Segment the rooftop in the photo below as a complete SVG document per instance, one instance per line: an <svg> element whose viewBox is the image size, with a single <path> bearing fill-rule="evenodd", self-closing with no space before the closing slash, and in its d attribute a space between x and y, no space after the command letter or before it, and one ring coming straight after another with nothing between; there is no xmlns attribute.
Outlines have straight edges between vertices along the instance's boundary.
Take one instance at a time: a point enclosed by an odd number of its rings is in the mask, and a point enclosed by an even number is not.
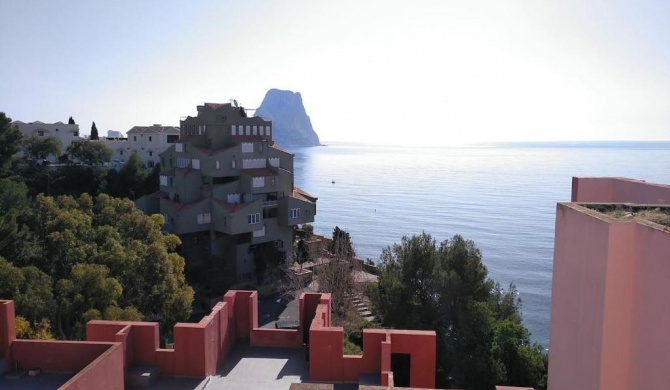
<svg viewBox="0 0 670 390"><path fill-rule="evenodd" d="M614 219L636 221L649 222L660 225L666 228L670 228L670 206L657 206L626 204L585 204L582 206Z"/></svg>

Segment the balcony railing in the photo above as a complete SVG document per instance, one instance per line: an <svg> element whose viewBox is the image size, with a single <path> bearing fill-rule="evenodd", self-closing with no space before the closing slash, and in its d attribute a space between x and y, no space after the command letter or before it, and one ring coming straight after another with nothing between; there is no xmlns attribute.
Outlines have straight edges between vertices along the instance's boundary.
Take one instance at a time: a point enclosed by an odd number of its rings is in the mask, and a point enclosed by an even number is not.
<svg viewBox="0 0 670 390"><path fill-rule="evenodd" d="M277 206L278 205L278 201L274 200L270 201L264 201L262 204L262 205L264 208Z"/></svg>

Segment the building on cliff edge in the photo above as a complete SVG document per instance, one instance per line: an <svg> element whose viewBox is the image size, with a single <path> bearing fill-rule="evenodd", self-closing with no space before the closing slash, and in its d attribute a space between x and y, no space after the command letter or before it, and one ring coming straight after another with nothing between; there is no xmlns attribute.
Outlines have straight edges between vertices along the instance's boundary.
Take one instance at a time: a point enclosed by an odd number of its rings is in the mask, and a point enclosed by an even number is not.
<svg viewBox="0 0 670 390"><path fill-rule="evenodd" d="M269 247L285 253L287 263L291 260L295 225L313 222L316 212L316 198L294 186L293 155L275 145L272 138L272 123L259 117L247 117L245 109L226 104L207 103L197 107L197 116L183 118L180 123L180 137L160 155L160 191L144 199L139 205L148 213L161 213L165 220L165 230L182 238L182 252L187 261L211 258L233 267L238 281L252 281L256 279L255 256Z"/></svg>

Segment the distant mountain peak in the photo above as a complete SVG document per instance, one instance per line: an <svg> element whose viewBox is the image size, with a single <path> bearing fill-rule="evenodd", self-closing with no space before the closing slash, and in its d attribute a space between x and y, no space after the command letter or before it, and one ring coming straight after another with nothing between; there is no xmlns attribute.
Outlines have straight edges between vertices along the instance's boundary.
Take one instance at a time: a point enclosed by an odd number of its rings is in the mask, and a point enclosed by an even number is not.
<svg viewBox="0 0 670 390"><path fill-rule="evenodd" d="M273 139L279 146L286 147L319 146L320 144L319 137L313 129L310 119L305 110L300 92L294 92L286 90L270 89L266 94L260 106L256 111L255 115L263 117L273 122Z"/></svg>

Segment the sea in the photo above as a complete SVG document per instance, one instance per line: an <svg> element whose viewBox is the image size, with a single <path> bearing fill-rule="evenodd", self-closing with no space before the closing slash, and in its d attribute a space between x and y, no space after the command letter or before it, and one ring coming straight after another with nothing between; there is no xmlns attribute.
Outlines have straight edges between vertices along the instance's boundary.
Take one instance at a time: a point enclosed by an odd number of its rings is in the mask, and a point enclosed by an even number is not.
<svg viewBox="0 0 670 390"><path fill-rule="evenodd" d="M532 340L548 349L555 214L557 202L570 201L572 177L607 176L635 178L658 183L670 183L670 142L583 142L579 143L515 143L476 145L461 147L417 147L332 143L326 146L289 149L294 155L294 177L296 185L318 198L314 229L316 233L331 236L336 225L350 233L358 257L379 261L382 249L400 241L402 237L426 232L439 242L458 234L474 242L480 249L490 277L504 286L515 283L521 299L524 325L531 331Z"/></svg>

